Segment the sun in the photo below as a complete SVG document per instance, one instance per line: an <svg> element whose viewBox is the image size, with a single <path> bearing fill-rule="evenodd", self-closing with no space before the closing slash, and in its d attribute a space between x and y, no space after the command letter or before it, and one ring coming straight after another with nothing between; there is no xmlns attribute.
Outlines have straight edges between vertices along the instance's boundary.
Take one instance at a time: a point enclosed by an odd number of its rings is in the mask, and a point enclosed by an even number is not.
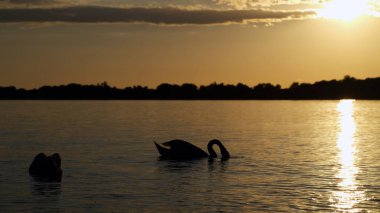
<svg viewBox="0 0 380 213"><path fill-rule="evenodd" d="M349 21L353 20L370 12L369 0L333 0L325 3L324 4L324 8L322 9L318 12L318 16L323 18L341 20L345 21Z"/></svg>

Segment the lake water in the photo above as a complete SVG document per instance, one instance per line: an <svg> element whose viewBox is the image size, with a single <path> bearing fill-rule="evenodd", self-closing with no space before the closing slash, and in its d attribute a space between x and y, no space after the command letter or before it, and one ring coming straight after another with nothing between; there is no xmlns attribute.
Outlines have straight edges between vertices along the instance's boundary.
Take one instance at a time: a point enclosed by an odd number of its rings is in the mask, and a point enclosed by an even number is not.
<svg viewBox="0 0 380 213"><path fill-rule="evenodd" d="M0 101L0 212L233 212L296 212L301 211L340 212L380 212L380 101L337 101ZM231 154L231 160L225 161L204 159L189 161L160 160L153 141L162 142L177 138L186 140L204 149L209 140L216 138L222 141ZM63 174L62 183L46 183L36 182L28 176L28 168L35 155L40 152L50 154L57 152L61 153Z"/></svg>

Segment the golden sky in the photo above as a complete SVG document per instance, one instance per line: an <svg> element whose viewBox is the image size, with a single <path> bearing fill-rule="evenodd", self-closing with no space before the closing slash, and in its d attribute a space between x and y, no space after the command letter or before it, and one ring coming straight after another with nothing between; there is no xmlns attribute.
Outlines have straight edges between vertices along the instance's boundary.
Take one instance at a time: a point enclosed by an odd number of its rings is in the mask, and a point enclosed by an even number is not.
<svg viewBox="0 0 380 213"><path fill-rule="evenodd" d="M121 0L0 0L0 86L14 85L18 87L33 88L45 85L57 85L70 83L93 84L106 81L111 85L121 88L134 85L145 85L153 88L162 82L181 84L186 82L201 85L218 82L235 84L239 82L252 86L264 82L268 82L286 87L295 81L302 82L310 82L340 78L347 74L359 78L380 77L380 0L275 0Z"/></svg>

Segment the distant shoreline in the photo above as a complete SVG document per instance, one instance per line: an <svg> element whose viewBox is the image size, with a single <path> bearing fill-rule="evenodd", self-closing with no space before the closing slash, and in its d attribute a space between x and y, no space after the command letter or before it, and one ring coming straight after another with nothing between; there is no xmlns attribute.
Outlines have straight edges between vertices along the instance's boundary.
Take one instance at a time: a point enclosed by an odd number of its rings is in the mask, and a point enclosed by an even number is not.
<svg viewBox="0 0 380 213"><path fill-rule="evenodd" d="M312 84L306 83L294 83L288 88L283 88L279 85L274 85L270 83L263 83L250 87L241 83L234 85L219 83L215 83L205 86L198 86L188 83L180 85L163 83L159 85L156 89L151 89L145 86L138 86L128 87L121 89L109 86L106 82L95 85L88 85L72 84L56 86L43 86L37 89L32 89L28 90L12 86L8 87L0 87L0 100L333 100L346 99L369 100L380 100L380 77L376 78L368 78L363 80L354 78L346 75L343 79L339 80L319 81Z"/></svg>

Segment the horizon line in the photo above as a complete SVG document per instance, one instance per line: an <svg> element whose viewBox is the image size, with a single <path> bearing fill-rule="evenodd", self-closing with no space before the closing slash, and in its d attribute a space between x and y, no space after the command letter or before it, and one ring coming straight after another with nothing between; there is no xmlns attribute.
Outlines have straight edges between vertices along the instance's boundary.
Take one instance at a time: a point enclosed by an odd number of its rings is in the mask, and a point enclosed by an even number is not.
<svg viewBox="0 0 380 213"><path fill-rule="evenodd" d="M240 84L248 87L253 88L258 85L265 84L270 84L274 86L280 86L281 89L288 89L294 84L314 84L318 82L329 81L340 81L346 79L363 80L380 78L380 76L378 77L368 77L361 79L355 77L350 75L344 75L342 79L319 80L318 81L310 82L305 82L293 81L288 87L284 87L280 84L276 83L266 82L257 83L256 85L252 86L242 82L235 83L227 83L214 81L207 84L197 84L188 82L182 83L173 83L163 82L154 87L150 87L145 85L136 85L138 84L121 87L120 87L109 85L107 81L104 81L96 83L80 83L74 82L63 84L58 84L54 85L48 84L31 88L19 87L15 85L8 85L6 86L0 85L0 88L13 87L17 89L30 90L37 90L43 87L56 87L72 85L91 86L100 86L102 85L107 86L112 88L121 89L137 87L141 87L151 89L156 89L161 85L166 84L176 86L180 86L188 84L193 85L199 88L203 86L207 86L215 84L218 85L229 85L236 86Z"/></svg>

